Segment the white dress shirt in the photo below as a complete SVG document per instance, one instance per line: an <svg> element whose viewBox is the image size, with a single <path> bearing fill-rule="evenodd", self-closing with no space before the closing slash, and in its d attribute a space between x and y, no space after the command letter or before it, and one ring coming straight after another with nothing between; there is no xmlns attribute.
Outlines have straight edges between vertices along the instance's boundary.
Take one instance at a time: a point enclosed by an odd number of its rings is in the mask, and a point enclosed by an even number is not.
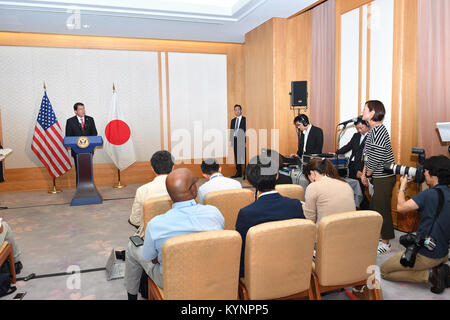
<svg viewBox="0 0 450 320"><path fill-rule="evenodd" d="M260 194L258 198L266 195L274 194L279 193L278 191L275 190L266 192Z"/></svg>
<svg viewBox="0 0 450 320"><path fill-rule="evenodd" d="M303 132L304 136L304 140L303 153L304 154L306 153L306 149L307 141L310 131L312 127L312 125L309 125L308 129L304 131Z"/></svg>
<svg viewBox="0 0 450 320"><path fill-rule="evenodd" d="M242 115L238 117L236 117L235 127L234 130L235 130L234 132L234 136L236 137L238 132L241 120L242 119Z"/></svg>
<svg viewBox="0 0 450 320"><path fill-rule="evenodd" d="M85 119L84 118L86 117L79 117L77 114L78 121L81 125L82 121L85 123Z"/></svg>
<svg viewBox="0 0 450 320"><path fill-rule="evenodd" d="M207 194L211 192L226 190L233 189L242 189L241 183L233 179L224 176L220 173L214 173L210 178L210 180L206 182L199 187L197 198L200 204L204 204L204 199Z"/></svg>
<svg viewBox="0 0 450 320"><path fill-rule="evenodd" d="M361 134L360 141L359 145L360 144L361 145L364 139L367 135L367 131L365 134Z"/></svg>

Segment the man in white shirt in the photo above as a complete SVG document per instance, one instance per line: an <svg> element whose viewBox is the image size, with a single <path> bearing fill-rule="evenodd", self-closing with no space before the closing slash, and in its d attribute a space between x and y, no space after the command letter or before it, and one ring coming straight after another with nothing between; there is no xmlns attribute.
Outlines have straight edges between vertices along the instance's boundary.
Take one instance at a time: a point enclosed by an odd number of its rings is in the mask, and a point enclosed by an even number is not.
<svg viewBox="0 0 450 320"><path fill-rule="evenodd" d="M225 177L221 174L221 167L215 159L207 159L202 162L201 167L202 173L205 178L209 180L205 183L199 187L197 199L202 204L204 203L204 199L207 194L211 192L233 189L242 189L241 183L233 179Z"/></svg>
<svg viewBox="0 0 450 320"><path fill-rule="evenodd" d="M152 169L156 176L154 180L142 186L137 189L135 199L132 207L132 211L128 222L135 227L138 228L136 235L143 237L145 230L143 230L144 225L143 220L143 206L149 198L169 195L166 188L166 179L168 174L172 172L174 164L172 156L168 151L162 150L164 151L158 151L154 153L150 161Z"/></svg>

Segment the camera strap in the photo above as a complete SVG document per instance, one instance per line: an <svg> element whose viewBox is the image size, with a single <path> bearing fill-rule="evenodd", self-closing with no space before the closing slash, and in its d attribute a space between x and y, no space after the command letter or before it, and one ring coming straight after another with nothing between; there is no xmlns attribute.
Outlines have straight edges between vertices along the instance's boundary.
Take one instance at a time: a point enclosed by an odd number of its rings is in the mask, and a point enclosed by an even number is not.
<svg viewBox="0 0 450 320"><path fill-rule="evenodd" d="M435 189L438 193L439 200L436 212L432 225L428 234L428 236L431 236L431 233L433 229L435 223L439 216L441 211L444 204L444 197L443 192L441 189L437 188L438 189Z"/></svg>
<svg viewBox="0 0 450 320"><path fill-rule="evenodd" d="M439 216L443 206L444 202L444 197L443 193L441 189L435 189L438 193L439 200L436 212L432 225L428 234L428 236L430 236L434 226L435 222ZM417 222L419 215L416 215L416 216L412 230L408 233L411 234L414 232Z"/></svg>

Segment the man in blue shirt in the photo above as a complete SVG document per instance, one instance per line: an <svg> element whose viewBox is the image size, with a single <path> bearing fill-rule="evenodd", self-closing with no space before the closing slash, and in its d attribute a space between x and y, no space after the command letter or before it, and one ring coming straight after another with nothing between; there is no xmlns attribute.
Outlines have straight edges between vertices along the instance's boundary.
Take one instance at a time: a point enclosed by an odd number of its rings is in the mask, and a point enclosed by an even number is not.
<svg viewBox="0 0 450 320"><path fill-rule="evenodd" d="M172 209L161 215L155 217L149 222L145 231L145 238L143 246L136 247L130 240L126 252L125 286L128 294L128 300L137 300L137 296L142 270L161 288L163 288L163 281L162 274L163 270L162 261L162 247L165 241L173 237L181 235L205 231L220 230L224 230L224 218L218 209L214 206L197 204L195 200L198 191L196 183L198 180L189 169L181 168L174 171L167 176L166 183L167 190L173 202Z"/></svg>
<svg viewBox="0 0 450 320"><path fill-rule="evenodd" d="M248 180L256 190L260 194L258 200L239 211L235 227L242 237L242 243L240 267L240 277L244 277L244 265L246 236L249 229L256 225L268 222L277 221L300 218L305 219L303 212L301 203L298 199L293 199L281 196L275 189L276 182L278 177L279 161L279 155L276 153L270 156L263 154L252 159L246 169L246 175ZM277 264L282 262L273 262Z"/></svg>
<svg viewBox="0 0 450 320"><path fill-rule="evenodd" d="M426 160L424 164L424 173L427 185L431 188L426 190L406 201L405 196L405 190L408 180L407 176L400 177L401 182L398 197L397 210L400 214L411 211L418 210L420 214L420 220L416 234L418 239L423 239L429 236L436 241L436 246L434 250L430 251L426 248L422 246L417 254L414 266L411 268L404 266L399 262L404 252L403 250L389 259L381 265L381 276L385 279L393 281L402 281L427 283L430 282L432 286L431 291L438 294L443 292L445 288L450 286L450 268L446 263L448 258L450 235L450 191L448 186L450 183L450 158L443 156L435 156ZM439 190L441 190L443 195L443 201L440 213L433 225L437 212L439 201Z"/></svg>

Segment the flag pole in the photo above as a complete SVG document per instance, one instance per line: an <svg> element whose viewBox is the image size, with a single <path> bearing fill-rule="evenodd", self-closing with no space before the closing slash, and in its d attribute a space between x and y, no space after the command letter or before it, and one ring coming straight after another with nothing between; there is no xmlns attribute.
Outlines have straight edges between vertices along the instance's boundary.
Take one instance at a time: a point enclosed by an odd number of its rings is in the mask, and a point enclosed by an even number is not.
<svg viewBox="0 0 450 320"><path fill-rule="evenodd" d="M118 183L114 184L113 187L114 188L118 188L118 189L126 187L126 185L122 184L121 185L120 176L120 169L117 170L118 174Z"/></svg>
<svg viewBox="0 0 450 320"><path fill-rule="evenodd" d="M53 189L48 191L49 194L56 194L62 192L62 190L61 189L57 189L56 186L56 180L57 179L53 178Z"/></svg>
<svg viewBox="0 0 450 320"><path fill-rule="evenodd" d="M113 187L114 188L118 188L118 189L126 187L126 185L122 184L121 185L120 174L120 169L117 170L118 174L118 183L114 184ZM113 81L113 93L115 93L115 85Z"/></svg>
<svg viewBox="0 0 450 320"><path fill-rule="evenodd" d="M57 189L56 186L56 180L57 179L53 178L53 189L49 190L48 193L51 194L56 194L62 192L62 190L61 189ZM46 85L45 80L43 83L43 88L45 92L46 90Z"/></svg>

